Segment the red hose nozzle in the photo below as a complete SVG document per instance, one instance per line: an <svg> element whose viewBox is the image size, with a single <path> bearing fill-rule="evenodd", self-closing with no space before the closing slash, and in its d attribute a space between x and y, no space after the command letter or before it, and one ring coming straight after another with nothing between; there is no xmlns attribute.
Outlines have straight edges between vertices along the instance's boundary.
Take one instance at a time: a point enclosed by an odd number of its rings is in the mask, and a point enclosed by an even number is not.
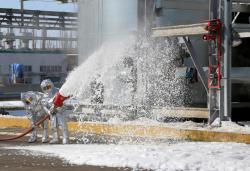
<svg viewBox="0 0 250 171"><path fill-rule="evenodd" d="M70 97L66 97L62 96L59 92L57 93L56 94L53 100L53 103L55 107L59 107L63 106L63 102Z"/></svg>

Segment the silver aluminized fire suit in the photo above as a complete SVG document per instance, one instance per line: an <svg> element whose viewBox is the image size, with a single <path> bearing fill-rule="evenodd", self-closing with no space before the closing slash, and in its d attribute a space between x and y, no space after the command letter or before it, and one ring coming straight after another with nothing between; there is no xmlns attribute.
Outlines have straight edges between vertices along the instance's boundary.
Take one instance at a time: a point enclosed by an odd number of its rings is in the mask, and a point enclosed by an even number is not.
<svg viewBox="0 0 250 171"><path fill-rule="evenodd" d="M35 127L35 123L37 122L41 119L46 115L46 110L49 110L44 108L43 93L37 92L29 91L21 94L21 99L23 102L25 106L26 112L27 117L30 119L31 123L31 127L33 127L34 128L29 139L28 140L29 143L32 143L37 141L37 128ZM42 138L42 142L45 143L49 141L48 132L48 121L46 120L41 124L43 129Z"/></svg>
<svg viewBox="0 0 250 171"><path fill-rule="evenodd" d="M59 107L61 108L57 108L55 112L51 113L51 111L46 111L51 114L51 125L52 135L52 139L50 142L51 144L55 144L59 142L59 137L58 133L59 127L61 127L62 135L63 136L62 143L64 144L68 144L69 142L68 133L68 129L67 124L65 120L65 107ZM47 103L46 107L49 108L53 107L52 106L52 102L53 98L55 95L59 90L58 88L54 87L54 85L52 81L48 79L44 80L43 80L41 84L41 88L45 95L44 94L44 99L46 99Z"/></svg>

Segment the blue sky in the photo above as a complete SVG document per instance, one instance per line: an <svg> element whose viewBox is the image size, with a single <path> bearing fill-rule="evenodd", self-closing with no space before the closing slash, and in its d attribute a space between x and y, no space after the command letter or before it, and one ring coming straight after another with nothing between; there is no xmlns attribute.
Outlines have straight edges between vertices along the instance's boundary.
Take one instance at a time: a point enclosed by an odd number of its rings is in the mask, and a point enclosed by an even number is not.
<svg viewBox="0 0 250 171"><path fill-rule="evenodd" d="M77 9L76 4L71 3L67 4L62 4L62 3L51 0L32 0L28 1L24 1L24 8L27 9L39 10L56 11L62 11L73 12L77 11ZM0 4L0 8L20 8L20 0L0 0L5 2Z"/></svg>

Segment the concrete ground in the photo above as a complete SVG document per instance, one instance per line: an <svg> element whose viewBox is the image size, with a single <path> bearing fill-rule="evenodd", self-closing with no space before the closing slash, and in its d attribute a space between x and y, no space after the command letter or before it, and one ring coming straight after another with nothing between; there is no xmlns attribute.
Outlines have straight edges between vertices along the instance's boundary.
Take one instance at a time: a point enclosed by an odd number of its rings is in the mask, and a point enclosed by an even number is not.
<svg viewBox="0 0 250 171"><path fill-rule="evenodd" d="M56 171L69 171L67 170L74 171L122 171L127 170L125 171L133 170L129 168L121 168L101 167L97 166L79 165L75 165L69 164L61 159L60 158L43 156L36 156L30 155L24 154L22 150L16 150L4 149L3 147L17 146L28 145L33 145L40 144L42 143L38 142L35 144L30 144L26 142L28 138L29 137L24 137L14 141L0 141L0 171L47 171L51 170ZM6 135L0 135L0 139L4 137L6 137Z"/></svg>

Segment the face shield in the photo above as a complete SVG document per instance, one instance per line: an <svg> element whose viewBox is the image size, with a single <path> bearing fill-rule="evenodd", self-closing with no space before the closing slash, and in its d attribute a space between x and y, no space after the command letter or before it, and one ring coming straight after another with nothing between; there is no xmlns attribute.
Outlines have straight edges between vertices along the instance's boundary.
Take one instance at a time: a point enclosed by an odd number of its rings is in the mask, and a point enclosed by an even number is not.
<svg viewBox="0 0 250 171"><path fill-rule="evenodd" d="M54 86L53 82L49 79L45 79L47 80L43 80L41 84L41 88L44 93L47 94L51 92L53 87L54 87Z"/></svg>
<svg viewBox="0 0 250 171"><path fill-rule="evenodd" d="M27 97L26 99L25 97L24 103L29 106L30 105L32 104L33 98L31 97Z"/></svg>
<svg viewBox="0 0 250 171"><path fill-rule="evenodd" d="M51 91L52 87L51 85L47 85L42 87L42 91L45 93L49 93Z"/></svg>
<svg viewBox="0 0 250 171"><path fill-rule="evenodd" d="M29 91L28 92L22 93L21 98L21 100L24 104L27 109L27 107L31 107L35 105L36 105L36 102L37 104L39 98L36 93L37 92Z"/></svg>

